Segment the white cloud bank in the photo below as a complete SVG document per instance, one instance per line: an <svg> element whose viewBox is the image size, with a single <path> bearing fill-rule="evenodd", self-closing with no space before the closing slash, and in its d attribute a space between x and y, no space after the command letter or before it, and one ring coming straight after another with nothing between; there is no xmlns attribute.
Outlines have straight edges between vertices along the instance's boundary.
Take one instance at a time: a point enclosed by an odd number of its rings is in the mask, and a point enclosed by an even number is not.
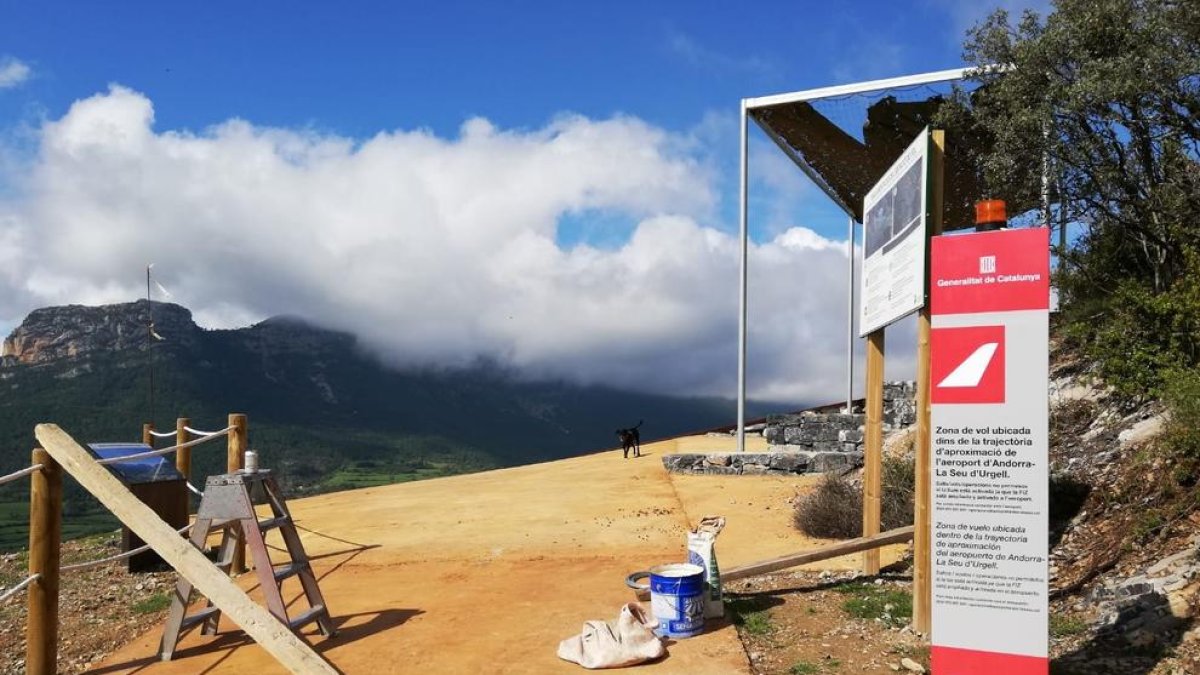
<svg viewBox="0 0 1200 675"><path fill-rule="evenodd" d="M0 58L0 89L16 87L26 81L32 73L31 68L23 62L14 58L9 57L7 58Z"/></svg>
<svg viewBox="0 0 1200 675"><path fill-rule="evenodd" d="M62 118L43 124L37 153L0 207L0 322L16 322L32 308L49 304L127 302L144 293L143 265L154 261L156 277L209 327L239 325L275 314L294 314L355 333L396 363L462 364L484 355L534 374L676 394L735 395L738 245L736 237L711 225L718 208L718 175L694 140L625 116L600 121L568 115L534 130L498 130L482 118L465 122L457 138L440 138L425 130L385 132L361 142L309 131L259 127L236 119L196 134L154 130L152 102L139 93L115 85L109 92L76 102ZM750 394L789 400L832 400L844 390L845 243L827 240L806 229L791 226L751 251ZM555 237L562 218L578 220L592 214L637 224L620 247L562 246Z"/></svg>

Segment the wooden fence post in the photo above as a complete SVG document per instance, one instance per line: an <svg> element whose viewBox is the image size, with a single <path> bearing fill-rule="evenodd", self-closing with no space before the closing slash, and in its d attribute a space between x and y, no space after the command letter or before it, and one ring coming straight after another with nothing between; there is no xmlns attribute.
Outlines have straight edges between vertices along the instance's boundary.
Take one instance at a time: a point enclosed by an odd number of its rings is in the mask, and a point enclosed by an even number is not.
<svg viewBox="0 0 1200 675"><path fill-rule="evenodd" d="M243 414L234 413L228 416L228 425L234 429L228 434L227 457L227 471L232 474L243 468L244 454L247 448L247 417ZM233 562L230 570L231 574L239 574L246 571L245 562L245 543L244 538L237 546L234 552Z"/></svg>
<svg viewBox="0 0 1200 675"><path fill-rule="evenodd" d="M155 430L153 423L144 423L142 429L142 443L149 446L153 447L154 443L153 431Z"/></svg>
<svg viewBox="0 0 1200 675"><path fill-rule="evenodd" d="M176 450L176 468L183 475L185 479L190 481L191 447ZM190 426L190 419L186 418L178 418L176 425L176 444L181 445L185 443L189 440L189 434L185 427Z"/></svg>
<svg viewBox="0 0 1200 675"><path fill-rule="evenodd" d="M26 672L32 675L52 675L57 672L57 642L58 634L60 550L62 530L62 468L45 450L38 448L32 452L32 463L42 465L41 469L31 475L30 508L29 573L42 575L28 587L27 594Z"/></svg>
<svg viewBox="0 0 1200 675"><path fill-rule="evenodd" d="M176 467L185 480L190 483L191 447L177 449L175 459ZM185 427L190 426L190 420L186 418L177 418L176 427L176 444L181 445L189 441L189 434ZM186 485L182 493L182 514L190 514L190 494Z"/></svg>

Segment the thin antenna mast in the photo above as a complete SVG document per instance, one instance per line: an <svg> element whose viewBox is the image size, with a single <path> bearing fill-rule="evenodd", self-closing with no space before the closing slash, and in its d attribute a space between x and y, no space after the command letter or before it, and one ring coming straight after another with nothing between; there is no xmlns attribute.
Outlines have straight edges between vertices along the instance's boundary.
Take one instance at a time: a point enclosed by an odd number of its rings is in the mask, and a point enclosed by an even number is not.
<svg viewBox="0 0 1200 675"><path fill-rule="evenodd" d="M146 268L147 327L147 347L149 391L149 421L152 425L155 419L154 390L154 329L150 287L151 283L151 269L154 263L149 263Z"/></svg>

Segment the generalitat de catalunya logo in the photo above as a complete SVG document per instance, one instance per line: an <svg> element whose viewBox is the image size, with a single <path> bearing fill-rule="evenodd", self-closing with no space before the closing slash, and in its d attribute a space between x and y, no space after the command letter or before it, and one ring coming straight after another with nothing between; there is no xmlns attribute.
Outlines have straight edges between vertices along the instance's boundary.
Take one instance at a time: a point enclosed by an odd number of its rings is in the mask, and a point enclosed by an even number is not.
<svg viewBox="0 0 1200 675"><path fill-rule="evenodd" d="M1005 403L1005 340L1004 325L932 329L931 334L931 403Z"/></svg>

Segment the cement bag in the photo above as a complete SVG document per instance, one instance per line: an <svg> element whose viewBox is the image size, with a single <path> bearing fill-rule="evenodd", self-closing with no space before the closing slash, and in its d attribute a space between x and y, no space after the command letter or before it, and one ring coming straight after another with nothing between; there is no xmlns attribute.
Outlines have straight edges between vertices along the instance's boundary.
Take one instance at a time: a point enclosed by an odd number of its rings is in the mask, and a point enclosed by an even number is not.
<svg viewBox="0 0 1200 675"><path fill-rule="evenodd" d="M705 570L704 618L718 618L724 616L723 594L719 568L715 551L715 539L725 525L725 517L715 516L707 516L702 519L697 527L688 533L688 562L700 566Z"/></svg>

